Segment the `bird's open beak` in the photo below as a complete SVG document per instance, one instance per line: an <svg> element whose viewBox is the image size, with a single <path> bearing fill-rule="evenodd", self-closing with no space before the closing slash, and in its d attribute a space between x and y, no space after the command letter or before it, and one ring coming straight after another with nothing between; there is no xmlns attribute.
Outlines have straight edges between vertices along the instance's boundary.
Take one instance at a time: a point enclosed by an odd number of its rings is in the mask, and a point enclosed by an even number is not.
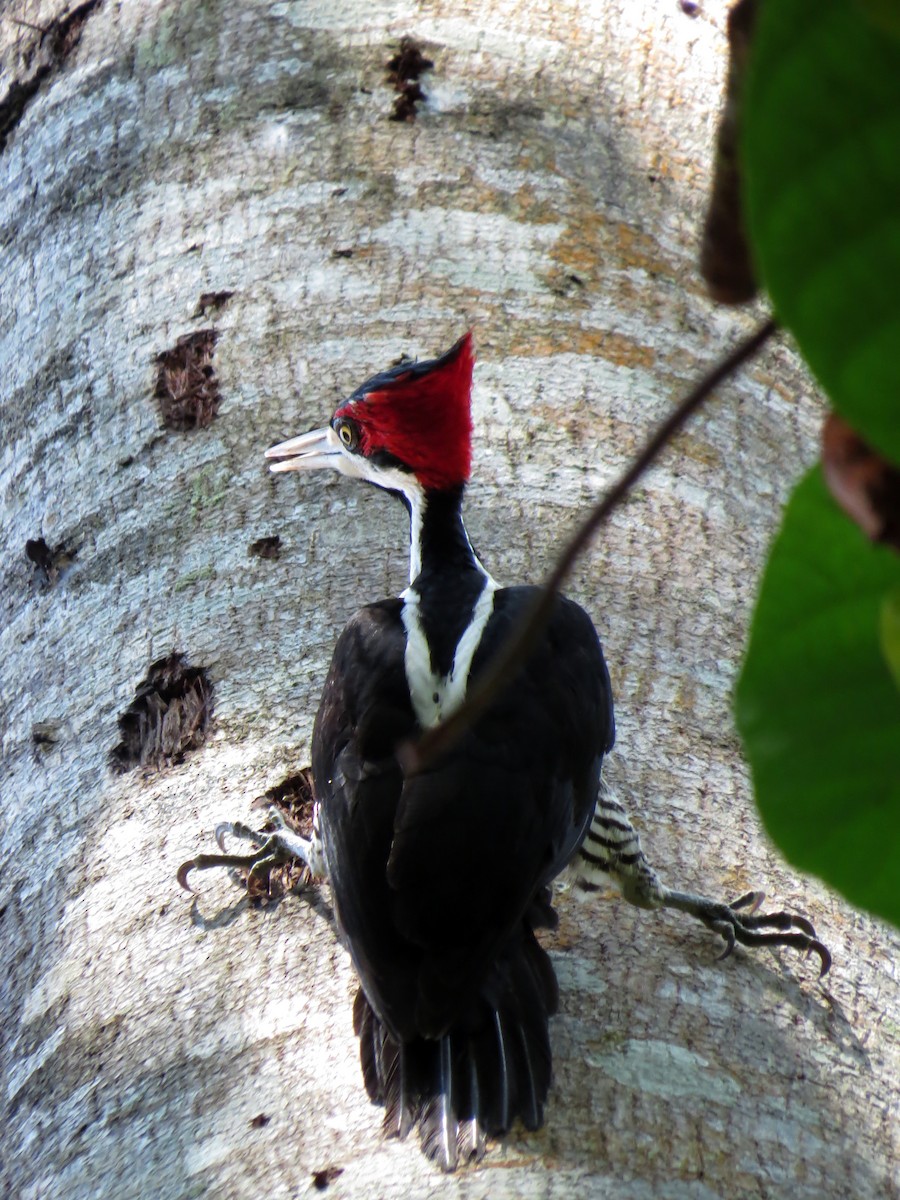
<svg viewBox="0 0 900 1200"><path fill-rule="evenodd" d="M343 457L340 440L332 428L328 426L275 445L265 451L265 458L283 460L272 463L270 467L272 472L304 471L325 468L341 469Z"/></svg>

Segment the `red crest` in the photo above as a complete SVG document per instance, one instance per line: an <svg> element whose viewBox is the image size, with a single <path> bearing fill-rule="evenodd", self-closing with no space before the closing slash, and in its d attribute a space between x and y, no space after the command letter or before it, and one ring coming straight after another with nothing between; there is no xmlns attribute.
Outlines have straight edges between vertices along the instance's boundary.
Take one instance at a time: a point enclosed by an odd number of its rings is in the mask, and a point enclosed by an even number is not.
<svg viewBox="0 0 900 1200"><path fill-rule="evenodd" d="M335 417L351 418L359 425L359 452L367 457L383 451L392 455L412 470L424 488L442 490L467 482L471 468L471 390L474 359L472 334L468 331L451 349L438 359L394 369L372 378L335 412Z"/></svg>

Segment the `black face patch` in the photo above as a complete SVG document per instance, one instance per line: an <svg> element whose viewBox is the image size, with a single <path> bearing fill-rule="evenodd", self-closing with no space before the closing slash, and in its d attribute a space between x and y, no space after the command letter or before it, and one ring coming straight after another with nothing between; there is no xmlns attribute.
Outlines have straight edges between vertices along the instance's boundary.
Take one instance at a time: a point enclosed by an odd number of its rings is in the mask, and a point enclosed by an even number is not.
<svg viewBox="0 0 900 1200"><path fill-rule="evenodd" d="M377 467L383 469L389 469L393 468L398 469L409 475L413 475L414 471L411 467L404 463L394 455L385 450L378 450L368 456L368 461Z"/></svg>

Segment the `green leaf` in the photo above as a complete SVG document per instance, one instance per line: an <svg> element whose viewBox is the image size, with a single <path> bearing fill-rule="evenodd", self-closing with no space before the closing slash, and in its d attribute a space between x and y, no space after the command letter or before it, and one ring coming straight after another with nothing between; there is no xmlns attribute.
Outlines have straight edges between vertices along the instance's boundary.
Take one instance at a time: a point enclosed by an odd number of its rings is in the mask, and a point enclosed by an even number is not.
<svg viewBox="0 0 900 1200"><path fill-rule="evenodd" d="M881 607L880 636L881 644L886 662L898 688L900 688L900 589L885 597Z"/></svg>
<svg viewBox="0 0 900 1200"><path fill-rule="evenodd" d="M882 650L881 625L884 602L900 588L900 558L890 550L873 546L831 500L818 467L799 484L786 509L783 526L771 550L752 623L749 647L735 695L736 719L750 763L757 802L768 832L792 863L827 880L854 903L900 924L900 696Z"/></svg>
<svg viewBox="0 0 900 1200"><path fill-rule="evenodd" d="M853 3L843 0L771 0L760 7L744 102L742 160L745 173L747 215L757 264L779 318L793 332L803 354L837 408L866 440L894 462L900 462L900 115L900 40L884 30L884 2Z"/></svg>
<svg viewBox="0 0 900 1200"><path fill-rule="evenodd" d="M900 6L896 0L858 0L869 18L877 27L893 36L900 38Z"/></svg>

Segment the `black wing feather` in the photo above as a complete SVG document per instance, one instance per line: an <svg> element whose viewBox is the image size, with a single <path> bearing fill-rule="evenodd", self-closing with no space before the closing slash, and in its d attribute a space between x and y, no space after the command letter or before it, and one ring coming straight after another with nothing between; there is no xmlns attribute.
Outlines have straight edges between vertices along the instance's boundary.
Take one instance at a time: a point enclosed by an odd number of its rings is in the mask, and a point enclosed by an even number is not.
<svg viewBox="0 0 900 1200"><path fill-rule="evenodd" d="M595 805L602 756L614 743L610 682L593 625L577 604L559 598L547 634L512 686L441 761L420 775L404 778L395 748L420 732L409 698L404 668L405 636L400 599L369 605L353 618L338 641L314 731L313 766L323 840L339 923L363 986L355 1015L367 1092L387 1109L386 1129L401 1137L418 1122L426 1152L449 1171L461 1156L481 1157L485 1134L504 1133L518 1116L530 1129L541 1125L551 1069L548 1023L558 1001L554 970L531 930L554 921L546 887L572 857L586 834ZM485 669L493 651L533 599L533 588L498 590L492 616L473 662L473 676Z"/></svg>

